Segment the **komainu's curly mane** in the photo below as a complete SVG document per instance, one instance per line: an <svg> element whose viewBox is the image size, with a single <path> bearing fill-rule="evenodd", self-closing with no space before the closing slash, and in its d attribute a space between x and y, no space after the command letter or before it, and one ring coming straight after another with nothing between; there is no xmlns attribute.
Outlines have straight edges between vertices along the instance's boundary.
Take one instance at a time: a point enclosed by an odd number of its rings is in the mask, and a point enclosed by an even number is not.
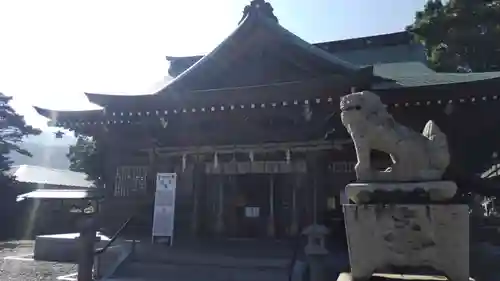
<svg viewBox="0 0 500 281"><path fill-rule="evenodd" d="M356 169L358 180L386 181L384 180L399 181L430 180L439 180L449 164L448 146L446 137L433 121L428 121L423 134L418 133L396 122L388 112L385 106L377 95L367 91L347 95L341 98L341 116L342 122L352 137L358 158ZM392 166L382 172L371 169L370 156L371 150L378 150L389 154L393 162Z"/></svg>

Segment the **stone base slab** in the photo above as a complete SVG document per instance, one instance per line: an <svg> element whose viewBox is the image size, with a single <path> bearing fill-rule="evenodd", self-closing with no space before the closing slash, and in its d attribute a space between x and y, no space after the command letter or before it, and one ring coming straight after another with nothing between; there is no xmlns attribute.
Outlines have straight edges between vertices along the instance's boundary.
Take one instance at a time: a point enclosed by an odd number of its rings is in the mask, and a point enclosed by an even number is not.
<svg viewBox="0 0 500 281"><path fill-rule="evenodd" d="M456 194L457 186L453 181L433 181L431 182L399 183L354 183L347 185L345 191L348 198L352 201L358 204L364 204L370 202L376 192L389 193L393 192L408 193L417 193L419 192L428 194L429 200L432 201L444 201L452 198Z"/></svg>
<svg viewBox="0 0 500 281"><path fill-rule="evenodd" d="M34 248L34 259L40 261L46 261L68 263L75 263L77 260L79 247L78 243L79 233L67 233L65 234L43 235L36 236ZM103 247L108 243L110 238L109 238L99 233L97 235L99 241L96 241L96 249Z"/></svg>
<svg viewBox="0 0 500 281"><path fill-rule="evenodd" d="M401 281L405 280L420 281L445 281L449 280L446 277L442 276L419 275L411 275L391 274L374 274L368 281L396 281L401 280ZM349 273L341 273L336 281L353 281L352 275ZM469 281L474 281L474 279L470 278Z"/></svg>
<svg viewBox="0 0 500 281"><path fill-rule="evenodd" d="M469 218L467 205L399 205L357 205L349 204L344 206L344 212L351 268L351 273L353 280L369 280L373 273L392 273L404 271L417 271L433 269L455 281L469 281Z"/></svg>

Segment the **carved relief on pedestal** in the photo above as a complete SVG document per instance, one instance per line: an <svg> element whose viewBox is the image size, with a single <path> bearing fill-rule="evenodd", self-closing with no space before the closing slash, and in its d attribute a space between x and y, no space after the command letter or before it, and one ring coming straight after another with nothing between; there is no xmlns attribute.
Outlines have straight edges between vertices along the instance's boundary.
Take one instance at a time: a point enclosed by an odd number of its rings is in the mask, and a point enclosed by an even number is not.
<svg viewBox="0 0 500 281"><path fill-rule="evenodd" d="M345 205L344 209L349 247L349 252L353 276L360 277L370 276L375 272L391 272L393 268L405 269L432 268L441 272L454 280L468 280L469 265L468 260L469 247L468 218L468 210L467 205L354 205Z"/></svg>

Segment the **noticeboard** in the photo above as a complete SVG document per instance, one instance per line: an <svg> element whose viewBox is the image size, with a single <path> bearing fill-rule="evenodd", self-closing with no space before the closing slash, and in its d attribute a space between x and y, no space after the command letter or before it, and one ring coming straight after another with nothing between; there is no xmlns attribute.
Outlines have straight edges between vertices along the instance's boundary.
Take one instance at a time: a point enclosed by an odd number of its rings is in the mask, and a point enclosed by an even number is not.
<svg viewBox="0 0 500 281"><path fill-rule="evenodd" d="M174 173L158 173L157 175L155 196L154 213L152 235L152 239L153 243L166 243L172 246L174 229L175 207L175 198L177 175Z"/></svg>

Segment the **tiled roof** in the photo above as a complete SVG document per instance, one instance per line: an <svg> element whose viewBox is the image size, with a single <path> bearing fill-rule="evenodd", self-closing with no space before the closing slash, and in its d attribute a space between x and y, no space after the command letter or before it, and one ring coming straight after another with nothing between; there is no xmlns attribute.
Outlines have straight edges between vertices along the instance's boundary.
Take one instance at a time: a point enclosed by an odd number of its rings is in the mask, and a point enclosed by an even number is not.
<svg viewBox="0 0 500 281"><path fill-rule="evenodd" d="M31 183L43 185L48 185L77 188L88 188L95 187L93 183L87 179L87 175L83 173L75 172L67 170L63 170L53 169L39 166L22 165L18 166L14 166L9 172L9 174L15 176L17 181L25 183Z"/></svg>
<svg viewBox="0 0 500 281"><path fill-rule="evenodd" d="M377 48L391 46L407 45L413 42L413 36L409 32L404 31L400 32L376 35L364 37L352 38L340 40L324 42L316 43L314 45L323 49L329 52L339 52L357 50L371 48Z"/></svg>
<svg viewBox="0 0 500 281"><path fill-rule="evenodd" d="M415 44L398 45L392 46L370 47L363 49L331 52L336 56L357 65L363 66L366 65L372 65L386 63L411 62L426 62L426 58L423 46L419 44Z"/></svg>
<svg viewBox="0 0 500 281"><path fill-rule="evenodd" d="M419 62L408 62L406 63L384 64L374 65L374 75L395 81L393 82L383 82L373 86L374 89L382 89L404 87L416 87L438 85L465 83L500 78L500 72L489 72L467 73L441 73L435 72Z"/></svg>
<svg viewBox="0 0 500 281"><path fill-rule="evenodd" d="M251 36L264 34L283 47L299 50L303 53L308 55L309 59L315 63L322 72L328 70L334 72L353 74L362 70L364 66L355 65L320 48L310 44L284 28L276 22L266 17L256 14L257 15L247 17L227 38L208 54L197 60L197 57L190 57L182 58L180 62L178 58L168 58L175 69L170 69L168 74L172 75L180 73L172 82L156 94L161 94L170 91L176 91L180 92L184 91L201 90L196 88L191 81L203 80L203 77L206 77L208 72L215 72L214 65L222 65L218 61L225 59L228 54L234 52L234 48L235 42L240 45L239 48L247 49L260 48L265 48L266 41L260 40L248 40ZM190 66L186 69L181 69L185 66Z"/></svg>
<svg viewBox="0 0 500 281"><path fill-rule="evenodd" d="M409 61L422 62L426 61L425 51L422 45L414 42L410 33L406 32L395 33L349 39L336 41L316 43L311 45L323 50L345 61L358 66L364 66L385 63L407 62ZM198 56L178 57L166 57L171 64L169 72L172 76L177 76L201 59L204 56L196 55Z"/></svg>
<svg viewBox="0 0 500 281"><path fill-rule="evenodd" d="M94 188L92 189L48 189L42 188L31 192L19 195L16 200L17 202L22 201L26 199L100 199L104 197L104 193L103 189Z"/></svg>

